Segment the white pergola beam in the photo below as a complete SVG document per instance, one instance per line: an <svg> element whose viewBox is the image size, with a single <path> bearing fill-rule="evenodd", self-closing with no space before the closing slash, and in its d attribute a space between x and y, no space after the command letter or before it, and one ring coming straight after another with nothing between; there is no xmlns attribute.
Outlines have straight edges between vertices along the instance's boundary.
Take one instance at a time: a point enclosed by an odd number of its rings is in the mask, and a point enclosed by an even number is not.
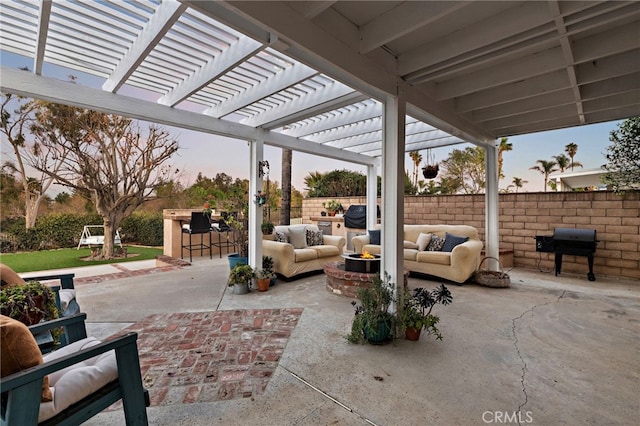
<svg viewBox="0 0 640 426"><path fill-rule="evenodd" d="M318 75L318 71L299 63L294 64L280 72L270 77L264 81L242 92L238 95L204 111L204 114L219 118L245 107L264 98L293 86L303 81Z"/></svg>
<svg viewBox="0 0 640 426"><path fill-rule="evenodd" d="M5 93L11 93L82 108L86 108L111 114L116 114L132 118L170 126L225 136L242 140L263 140L265 144L329 158L361 164L377 164L377 160L370 157L335 149L274 132L259 129L226 120L217 119L188 111L173 108L147 101L87 87L55 79L40 76L27 72L3 66L0 70L2 77L0 81L0 90Z"/></svg>
<svg viewBox="0 0 640 426"><path fill-rule="evenodd" d="M187 6L175 0L164 0L159 6L154 14L115 69L109 78L105 82L102 87L104 91L116 92L143 61L161 39L187 8Z"/></svg>
<svg viewBox="0 0 640 426"><path fill-rule="evenodd" d="M38 20L38 27L37 31L34 58L34 73L40 75L41 75L45 52L50 18L50 13L52 5L52 0L41 0L40 4Z"/></svg>
<svg viewBox="0 0 640 426"><path fill-rule="evenodd" d="M170 106L175 106L195 92L230 71L238 65L265 48L264 44L245 37L242 37L230 45L219 55L208 61L206 65L185 79L172 90L157 100L159 104Z"/></svg>
<svg viewBox="0 0 640 426"><path fill-rule="evenodd" d="M427 26L433 22L455 12L464 7L463 2L404 2L398 6L379 16L366 24L359 29L360 40L359 47L359 52L365 54L385 44L420 28Z"/></svg>

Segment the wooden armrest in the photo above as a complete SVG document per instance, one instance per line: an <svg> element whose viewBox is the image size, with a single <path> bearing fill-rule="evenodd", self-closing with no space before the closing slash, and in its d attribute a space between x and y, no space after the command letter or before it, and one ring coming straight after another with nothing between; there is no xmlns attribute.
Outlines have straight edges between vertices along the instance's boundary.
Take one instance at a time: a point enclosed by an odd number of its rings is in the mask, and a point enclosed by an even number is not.
<svg viewBox="0 0 640 426"><path fill-rule="evenodd" d="M64 289L74 289L74 278L75 274L71 273L69 274L42 275L38 276L30 276L26 278L22 277L26 281L41 281L56 280L60 280L61 286Z"/></svg>
<svg viewBox="0 0 640 426"><path fill-rule="evenodd" d="M56 319L29 326L29 329L33 335L45 332L57 328L64 327L67 339L67 343L72 343L87 337L85 322L87 315L84 313L80 313L75 315Z"/></svg>

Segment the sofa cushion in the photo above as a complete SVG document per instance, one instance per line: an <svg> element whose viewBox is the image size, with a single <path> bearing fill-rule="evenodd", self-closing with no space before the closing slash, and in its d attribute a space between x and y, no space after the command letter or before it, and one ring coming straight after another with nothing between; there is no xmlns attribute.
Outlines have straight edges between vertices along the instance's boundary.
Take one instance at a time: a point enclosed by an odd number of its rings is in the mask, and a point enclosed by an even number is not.
<svg viewBox="0 0 640 426"><path fill-rule="evenodd" d="M416 260L420 263L427 263L443 265L451 265L451 256L449 252L435 251L430 251L425 251L417 253Z"/></svg>
<svg viewBox="0 0 640 426"><path fill-rule="evenodd" d="M289 230L289 239L291 244L293 245L294 249L302 249L307 247L306 232L306 228L302 227L291 227Z"/></svg>
<svg viewBox="0 0 640 426"><path fill-rule="evenodd" d="M307 246L313 246L322 245L323 243L323 234L322 230L320 230L306 229L306 240Z"/></svg>
<svg viewBox="0 0 640 426"><path fill-rule="evenodd" d="M416 241L417 247L419 251L425 251L431 241L432 237L432 233L420 233Z"/></svg>
<svg viewBox="0 0 640 426"><path fill-rule="evenodd" d="M418 244L412 241L404 240L403 245L404 248L407 249L412 249L417 250L418 248Z"/></svg>
<svg viewBox="0 0 640 426"><path fill-rule="evenodd" d="M34 337L26 325L8 316L0 315L0 336L1 342L0 347L1 351L0 358L1 362L0 375L4 377L41 364L43 363L43 357ZM43 382L41 397L41 402L52 401L52 394L49 387L49 377L45 376Z"/></svg>
<svg viewBox="0 0 640 426"><path fill-rule="evenodd" d="M381 231L380 229L377 229L373 230L368 230L369 235L370 239L370 244L376 245L380 245L381 243Z"/></svg>
<svg viewBox="0 0 640 426"><path fill-rule="evenodd" d="M317 252L318 258L336 256L340 254L338 247L331 245L316 245L312 247L309 247Z"/></svg>
<svg viewBox="0 0 640 426"><path fill-rule="evenodd" d="M403 254L403 259L405 260L412 261L416 261L416 257L419 252L417 249L404 249Z"/></svg>
<svg viewBox="0 0 640 426"><path fill-rule="evenodd" d="M54 390L54 397L52 402L43 403L40 407L39 422L52 417L68 407L100 389L107 384L118 378L118 372L115 352L112 350L55 372L50 375L50 384ZM52 352L44 357L46 363L97 345L102 343L93 337L88 337Z"/></svg>
<svg viewBox="0 0 640 426"><path fill-rule="evenodd" d="M309 248L305 248L301 249L296 249L294 250L295 260L296 263L301 262L312 260L314 260L318 258L318 253L315 249Z"/></svg>
<svg viewBox="0 0 640 426"><path fill-rule="evenodd" d="M445 241L445 239L434 234L433 234L430 242L426 249L428 251L441 251Z"/></svg>
<svg viewBox="0 0 640 426"><path fill-rule="evenodd" d="M458 236L454 235L447 232L445 236L444 246L443 244L441 251L446 252L450 252L452 251L454 247L467 241L469 238L465 236L466 237Z"/></svg>
<svg viewBox="0 0 640 426"><path fill-rule="evenodd" d="M0 281L2 287L9 286L21 285L25 285L26 283L13 269L8 266L4 264L0 264Z"/></svg>
<svg viewBox="0 0 640 426"><path fill-rule="evenodd" d="M371 254L381 254L381 247L380 245L366 244L362 247L362 251L366 251L370 253Z"/></svg>

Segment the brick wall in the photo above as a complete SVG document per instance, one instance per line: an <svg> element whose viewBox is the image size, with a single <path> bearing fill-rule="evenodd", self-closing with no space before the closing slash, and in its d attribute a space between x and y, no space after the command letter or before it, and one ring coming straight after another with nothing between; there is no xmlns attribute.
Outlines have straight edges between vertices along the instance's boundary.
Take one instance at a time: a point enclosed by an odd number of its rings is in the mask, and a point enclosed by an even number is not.
<svg viewBox="0 0 640 426"><path fill-rule="evenodd" d="M594 260L594 274L605 276L640 279L640 192L620 196L608 191L590 192L564 192L499 194L500 250L513 250L515 266L546 270L554 270L553 253L535 252L535 235L552 235L555 227L596 229L598 242ZM451 196L409 196L405 198L405 224L431 223L464 224L476 227L484 241L485 200L484 195L455 195ZM578 256L563 256L562 271L583 274L588 273L587 258ZM322 210L322 204L330 198L316 198L303 200L302 216L307 223L310 216L318 216ZM350 204L366 204L366 197L338 198L346 210Z"/></svg>

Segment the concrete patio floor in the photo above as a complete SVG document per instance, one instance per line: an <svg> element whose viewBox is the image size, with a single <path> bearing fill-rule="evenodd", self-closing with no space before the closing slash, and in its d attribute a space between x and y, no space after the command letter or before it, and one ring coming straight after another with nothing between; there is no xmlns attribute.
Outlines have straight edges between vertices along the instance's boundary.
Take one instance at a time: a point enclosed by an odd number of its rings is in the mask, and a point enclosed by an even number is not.
<svg viewBox="0 0 640 426"><path fill-rule="evenodd" d="M345 341L354 312L349 299L326 292L323 274L277 284L265 293L254 291L246 295L233 295L225 286L228 269L227 259L194 258L193 265L150 274L149 263L122 263L120 269L143 269L141 275L90 283L78 279L77 298L88 319L88 334L104 338L153 314L223 311L241 309L304 308L265 391L251 397L222 401L152 406L147 409L150 425L475 425L487 424L584 425L634 425L640 413L640 283L599 277L592 283L583 276L547 273L520 269L509 270L512 286L508 289L493 289L471 284L462 286L448 285L454 297L453 304L435 311L441 318L442 342L423 335L418 343L399 339L385 346L355 345ZM124 425L122 409L102 412L85 424L94 425ZM434 288L440 282L410 277L408 286ZM84 267L76 276L90 276L92 271Z"/></svg>

